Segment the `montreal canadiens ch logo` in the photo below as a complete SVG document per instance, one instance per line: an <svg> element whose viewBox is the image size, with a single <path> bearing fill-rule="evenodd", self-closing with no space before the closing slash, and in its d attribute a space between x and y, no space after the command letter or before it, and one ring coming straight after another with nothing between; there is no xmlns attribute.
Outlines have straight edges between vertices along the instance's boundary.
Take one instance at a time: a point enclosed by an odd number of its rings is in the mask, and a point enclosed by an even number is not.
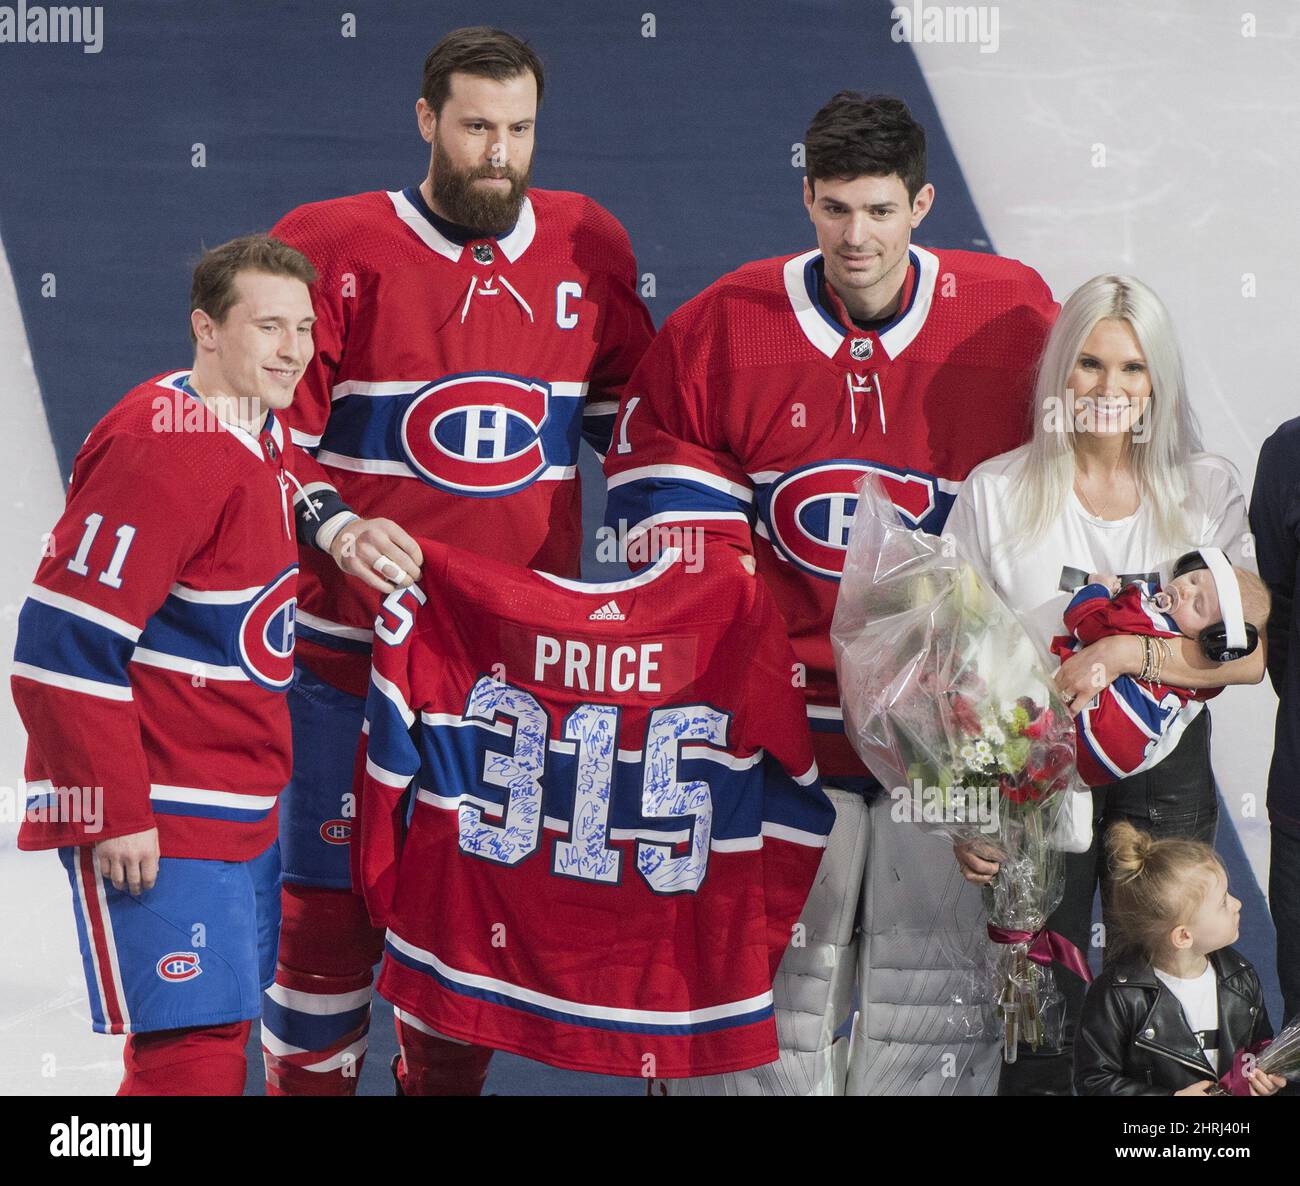
<svg viewBox="0 0 1300 1186"><path fill-rule="evenodd" d="M194 952L172 952L162 957L156 964L156 974L166 982L177 983L192 979L202 973L198 954Z"/></svg>
<svg viewBox="0 0 1300 1186"><path fill-rule="evenodd" d="M842 573L850 528L857 501L855 485L867 471L878 474L890 499L910 526L921 526L938 505L937 480L928 475L852 460L834 460L812 464L789 472L774 483L767 506L766 519L772 541L785 558L802 569L828 579L838 580Z"/></svg>
<svg viewBox="0 0 1300 1186"><path fill-rule="evenodd" d="M253 682L272 691L284 691L292 683L297 565L292 565L268 584L254 600L244 617L239 630L239 658L241 666Z"/></svg>
<svg viewBox="0 0 1300 1186"><path fill-rule="evenodd" d="M321 824L319 831L321 838L327 843L334 845L342 845L350 843L352 827L350 821L340 818L327 820Z"/></svg>
<svg viewBox="0 0 1300 1186"><path fill-rule="evenodd" d="M403 415L400 428L401 445L409 466L426 482L447 492L477 497L493 497L512 493L533 483L547 465L540 433L548 420L550 388L543 382L505 374L480 373L453 376L433 384L419 393Z"/></svg>

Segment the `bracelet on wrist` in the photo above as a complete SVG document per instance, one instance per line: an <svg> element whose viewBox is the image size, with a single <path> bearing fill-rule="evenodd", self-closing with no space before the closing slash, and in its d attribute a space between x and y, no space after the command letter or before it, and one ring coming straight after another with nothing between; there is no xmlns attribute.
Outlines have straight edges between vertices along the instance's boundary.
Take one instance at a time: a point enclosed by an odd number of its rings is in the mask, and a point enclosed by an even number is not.
<svg viewBox="0 0 1300 1186"><path fill-rule="evenodd" d="M1146 682L1150 681L1152 677L1153 661L1152 639L1148 636L1141 636L1143 648L1143 663L1138 676L1139 680Z"/></svg>

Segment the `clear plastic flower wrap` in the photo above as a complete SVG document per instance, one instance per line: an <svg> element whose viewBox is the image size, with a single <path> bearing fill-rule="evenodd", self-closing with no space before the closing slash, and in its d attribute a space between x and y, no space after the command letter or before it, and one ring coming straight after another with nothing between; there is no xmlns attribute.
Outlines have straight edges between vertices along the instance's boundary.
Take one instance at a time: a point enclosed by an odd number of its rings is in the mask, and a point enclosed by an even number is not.
<svg viewBox="0 0 1300 1186"><path fill-rule="evenodd" d="M1075 729L1042 655L1016 617L951 541L905 527L875 474L862 479L831 631L847 735L860 757L896 802L894 817L909 819L956 842L976 841L978 854L999 861L1000 872L984 893L990 942L983 947L983 1003L1010 1062L1021 1042L1035 1050L1059 1047L1063 1003L1050 966L1057 960L1087 976L1083 957L1070 943L1046 930L1046 921L1061 899L1064 873L1062 854L1052 841L1075 778Z"/></svg>

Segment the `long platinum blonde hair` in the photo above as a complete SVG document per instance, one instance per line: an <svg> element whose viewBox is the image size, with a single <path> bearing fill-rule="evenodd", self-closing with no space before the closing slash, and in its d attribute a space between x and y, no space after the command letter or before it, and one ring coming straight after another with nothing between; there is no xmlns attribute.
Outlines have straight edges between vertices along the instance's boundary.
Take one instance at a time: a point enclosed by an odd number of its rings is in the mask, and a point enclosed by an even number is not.
<svg viewBox="0 0 1300 1186"><path fill-rule="evenodd" d="M1129 323L1146 359L1153 394L1142 419L1128 438L1128 458L1143 504L1150 508L1158 538L1172 548L1181 548L1190 540L1184 505L1189 494L1186 466L1191 454L1202 449L1198 423L1187 398L1181 355L1169 313L1154 291L1134 277L1110 274L1093 277L1067 299L1048 337L1036 380L1033 432L1015 494L1021 537L1027 543L1040 537L1059 520L1073 484L1075 464L1073 398L1068 389L1071 373L1086 340L1098 322L1112 317Z"/></svg>

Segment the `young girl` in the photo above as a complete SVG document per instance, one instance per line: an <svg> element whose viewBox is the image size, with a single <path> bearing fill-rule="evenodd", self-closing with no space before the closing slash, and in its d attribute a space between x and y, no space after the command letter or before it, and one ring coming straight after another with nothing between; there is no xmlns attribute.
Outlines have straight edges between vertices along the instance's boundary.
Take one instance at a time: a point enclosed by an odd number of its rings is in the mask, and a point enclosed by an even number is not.
<svg viewBox="0 0 1300 1186"><path fill-rule="evenodd" d="M1074 1083L1079 1095L1204 1095L1217 1079L1231 1069L1234 1052L1252 1048L1272 1035L1255 969L1229 945L1238 937L1241 902L1228 893L1227 876L1214 850L1202 842L1179 838L1156 839L1126 822L1118 822L1106 834L1111 863L1111 951L1103 972L1088 990L1074 1050ZM1252 1095L1273 1095L1286 1081L1253 1068L1247 1077Z"/></svg>

